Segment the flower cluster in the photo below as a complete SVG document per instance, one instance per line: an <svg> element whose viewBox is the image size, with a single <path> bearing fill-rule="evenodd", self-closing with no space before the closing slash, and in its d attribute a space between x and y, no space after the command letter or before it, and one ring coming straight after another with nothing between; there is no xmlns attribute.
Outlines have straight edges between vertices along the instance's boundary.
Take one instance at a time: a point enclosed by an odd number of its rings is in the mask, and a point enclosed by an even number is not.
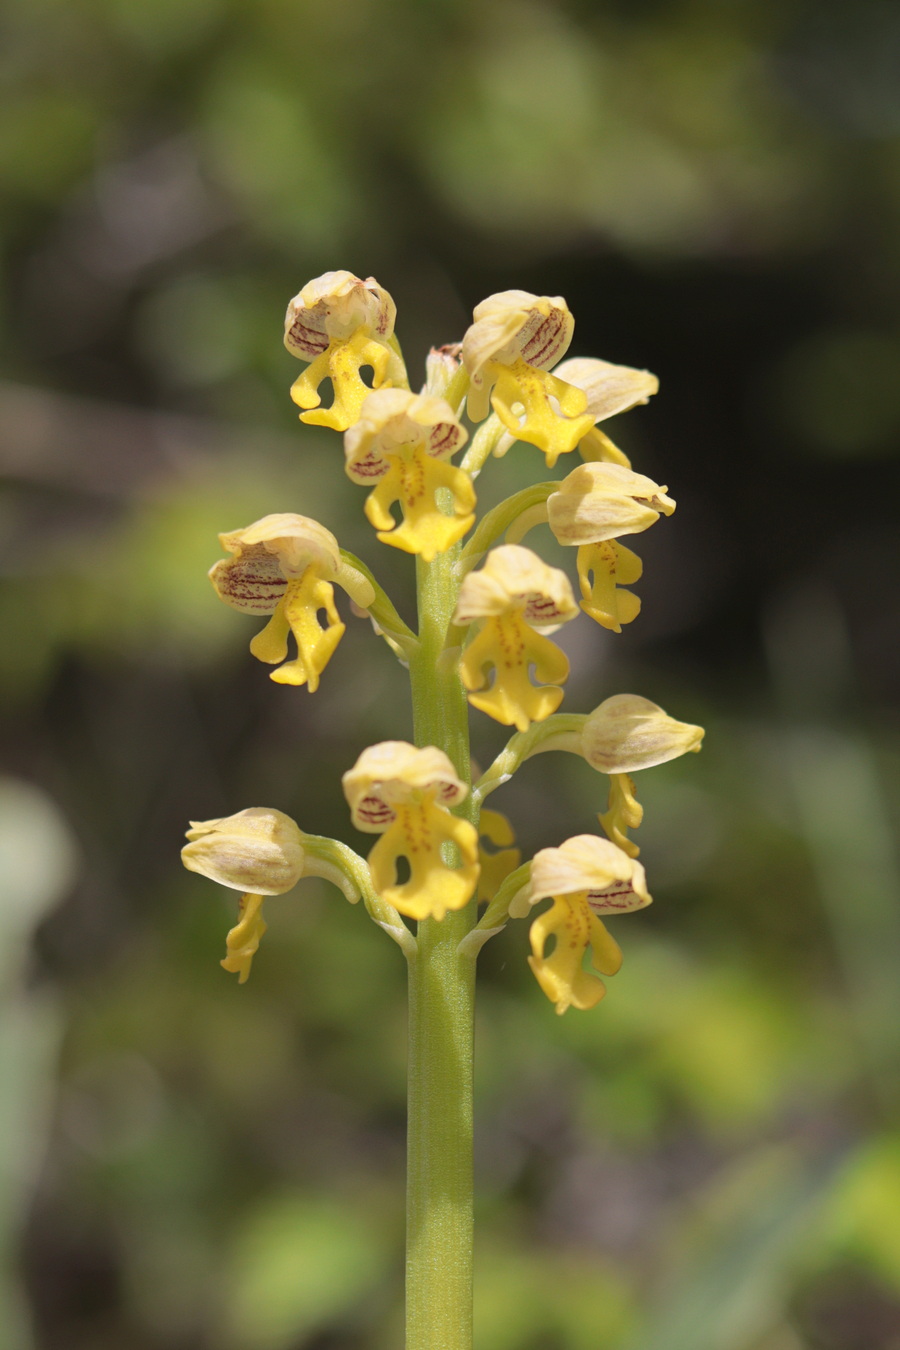
<svg viewBox="0 0 900 1350"><path fill-rule="evenodd" d="M478 304L462 340L431 351L422 392L412 391L394 330L395 302L379 283L338 270L310 281L288 305L284 341L290 353L306 364L290 391L302 421L342 432L345 474L368 491L363 510L379 542L414 555L440 576L441 612L421 611L418 634L405 623L368 568L342 549L332 531L306 516L281 512L219 535L226 556L209 573L218 596L233 608L268 618L249 646L254 657L275 667L271 679L314 692L346 629L334 596L339 587L410 670L419 701L446 698L448 726L465 703L515 732L505 750L473 785L457 731L440 746L441 708L425 744L390 741L365 748L342 779L353 825L379 837L365 860L339 841L305 834L281 811L257 808L191 826L183 856L187 867L242 893L239 922L228 935L224 967L245 980L263 932L262 897L286 893L304 876L326 877L365 908L411 954L417 941L404 920L448 922L445 915L469 911L459 951L475 952L486 938L547 899L553 903L532 921L530 966L557 1011L594 1006L604 994L603 982L582 967L589 950L594 971L610 976L618 970L622 955L600 916L640 909L651 902L632 832L643 820L631 775L700 748L703 728L676 721L647 699L629 694L608 698L589 714L560 714L570 661L550 635L583 613L617 634L639 613L640 558L620 541L646 530L676 509L666 487L639 473L597 424L647 401L659 387L649 372L590 358L565 358L575 323L564 299L506 290ZM609 778L607 806L596 818L606 837L579 833L523 864L510 822L482 803L530 757L553 748L574 753ZM550 470L563 455L579 461L565 477L525 489L477 519L476 480L491 456L503 456L517 443L538 448ZM544 525L562 546L574 548L580 602L565 571L548 565L521 541ZM320 387L331 385L331 404L323 407Z"/></svg>

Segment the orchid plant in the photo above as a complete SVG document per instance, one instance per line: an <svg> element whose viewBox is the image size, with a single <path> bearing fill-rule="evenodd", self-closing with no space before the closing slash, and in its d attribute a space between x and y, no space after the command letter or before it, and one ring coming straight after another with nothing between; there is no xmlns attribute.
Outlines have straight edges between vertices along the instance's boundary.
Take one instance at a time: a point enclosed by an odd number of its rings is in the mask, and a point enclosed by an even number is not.
<svg viewBox="0 0 900 1350"><path fill-rule="evenodd" d="M303 877L324 877L365 910L401 948L409 967L407 1350L468 1350L472 1342L473 1213L472 1130L473 1007L477 956L484 943L549 900L530 924L531 970L558 1014L595 1007L623 958L604 918L641 909L652 900L632 837L643 816L631 775L700 748L703 728L677 721L643 696L614 694L588 714L559 713L570 663L549 633L583 614L614 633L638 616L641 560L619 541L649 528L676 508L665 487L636 472L598 424L649 399L658 383L648 372L589 358L564 360L575 324L565 300L513 290L493 295L478 305L462 342L431 350L422 392L412 392L395 330L395 302L377 282L339 270L313 280L288 304L285 346L306 365L290 391L302 421L342 433L347 476L370 491L363 507L380 543L416 556L418 627L410 629L368 567L342 547L327 527L301 514L275 514L219 536L226 557L211 569L212 584L224 603L267 620L249 646L277 683L316 690L346 630L334 598L339 586L409 673L416 744L390 740L364 749L342 778L353 825L378 837L366 860L340 841L307 833L277 808L252 807L222 819L192 823L182 855L186 867L241 893L238 922L227 935L223 967L245 981L265 930L263 899L290 891ZM581 833L522 862L511 822L484 804L531 756L553 750L574 753L609 780L607 809L597 818L604 835ZM551 470L562 456L579 455L578 465L561 480L537 482L478 517L475 483L491 456L503 456L517 442L539 449ZM472 782L468 706L515 731L493 763ZM565 571L547 565L522 540L543 525L575 552L580 601ZM328 379L333 401L325 408L319 388Z"/></svg>

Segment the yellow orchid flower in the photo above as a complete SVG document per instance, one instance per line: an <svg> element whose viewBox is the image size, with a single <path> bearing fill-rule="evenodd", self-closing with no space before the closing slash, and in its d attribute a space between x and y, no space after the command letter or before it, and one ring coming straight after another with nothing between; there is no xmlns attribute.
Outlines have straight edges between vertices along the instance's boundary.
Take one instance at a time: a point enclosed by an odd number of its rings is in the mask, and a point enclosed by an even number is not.
<svg viewBox="0 0 900 1350"><path fill-rule="evenodd" d="M482 629L464 650L460 663L460 674L471 704L504 725L515 725L519 731L527 730L532 721L543 721L558 708L564 693L558 685L568 679L569 660L557 646L535 629L559 625L578 615L569 580L562 570L548 567L534 552L519 545L507 545L491 550L481 570L470 572L462 583L453 622L461 627L480 620ZM533 663L540 688L530 683L529 668ZM488 668L494 667L493 685L485 689Z"/></svg>
<svg viewBox="0 0 900 1350"><path fill-rule="evenodd" d="M266 627L251 641L250 650L259 660L272 665L284 662L270 677L279 683L299 686L306 683L311 693L318 688L319 678L346 629L335 607L333 582L339 583L362 610L373 602L375 591L368 580L342 560L336 537L315 520L290 513L268 515L245 528L219 535L220 545L234 556L215 563L208 576L222 601L243 612L272 615ZM294 636L298 651L297 659L287 662L289 632ZM317 615L324 610L328 624L322 628Z"/></svg>
<svg viewBox="0 0 900 1350"><path fill-rule="evenodd" d="M586 411L588 395L549 371L569 347L575 322L563 297L540 297L523 291L511 290L492 295L475 307L473 321L463 337L462 358L471 379L467 410L473 421L482 421L491 405L508 432L516 439L534 444L545 453L547 465L552 468L560 454L572 451L593 426L594 417Z"/></svg>
<svg viewBox="0 0 900 1350"><path fill-rule="evenodd" d="M285 319L285 346L295 356L311 363L290 389L293 401L306 411L300 414L301 421L345 431L357 420L362 403L371 390L359 375L362 367L372 367L372 389L391 384L392 379L406 382L402 362L391 344L397 309L391 296L371 277L364 280L344 270L325 273L307 284L289 303ZM334 396L331 408L321 409L320 384L327 378L331 380Z"/></svg>
<svg viewBox="0 0 900 1350"><path fill-rule="evenodd" d="M267 928L262 915L263 897L286 893L308 872L302 832L290 817L273 808L250 808L229 817L191 823L186 836L190 842L183 848L181 856L185 867L232 889L244 892L240 900L239 920L226 937L227 956L219 963L230 973L237 973L241 984L249 977L253 957Z"/></svg>
<svg viewBox="0 0 900 1350"><path fill-rule="evenodd" d="M591 948L593 969L611 976L621 967L622 952L598 916L603 913L623 913L643 908L651 903L643 867L610 842L590 835L579 835L564 842L560 847L540 850L533 859L529 887L519 906L532 906L552 896L554 905L533 922L530 932L532 954L528 960L541 988L561 1015L570 1007L585 1010L595 1006L606 993L605 984L582 968L584 953ZM547 941L552 936L557 940L551 956L544 956Z"/></svg>
<svg viewBox="0 0 900 1350"><path fill-rule="evenodd" d="M365 505L366 516L378 532L378 540L422 557L427 563L461 539L474 523L475 494L469 474L447 462L468 437L451 407L443 398L416 394L400 389L382 389L368 395L361 407L358 420L344 435L346 470L351 480L366 485L377 482ZM451 491L454 515L446 515L437 504L436 494L441 488ZM399 500L404 520L398 527L389 508Z"/></svg>
<svg viewBox="0 0 900 1350"><path fill-rule="evenodd" d="M521 862L521 851L514 847L515 835L512 827L506 816L492 809L482 808L479 823L479 837L496 846L489 852L480 844L479 851L480 872L477 896L479 902L491 901L502 882Z"/></svg>
<svg viewBox="0 0 900 1350"><path fill-rule="evenodd" d="M636 799L632 773L667 762L684 754L699 751L705 733L702 727L677 721L666 714L662 708L641 696L622 694L607 699L589 714L581 734L580 746L582 755L592 767L610 776L610 789L607 813L598 816L599 822L611 840L634 858L640 850L628 837L627 830L639 827L644 811Z"/></svg>
<svg viewBox="0 0 900 1350"><path fill-rule="evenodd" d="M630 462L625 454L597 427L597 423L648 402L650 397L658 392L659 384L657 377L648 371L614 364L595 358L576 357L567 359L554 369L554 376L582 390L587 394L587 412L591 414L594 424L580 442L578 448L584 460L616 463L630 469Z"/></svg>
<svg viewBox="0 0 900 1350"><path fill-rule="evenodd" d="M468 791L446 754L435 747L417 748L405 742L389 741L367 748L343 778L343 786L355 826L362 831L382 834L367 858L375 891L402 914L420 921L429 917L441 920L447 911L462 909L473 896L479 876L477 831L469 822L451 814L449 808L464 799ZM454 844L462 861L459 867L449 867L442 855L443 844ZM411 874L406 882L397 885L397 864L399 857L406 857Z"/></svg>
<svg viewBox="0 0 900 1350"><path fill-rule="evenodd" d="M632 592L618 588L639 580L642 570L641 560L630 550L616 542L621 536L642 532L656 522L661 514L672 515L676 505L661 485L619 464L594 462L578 465L547 499L548 522L556 538L563 545L578 547L577 566L582 597L581 608L603 626L620 633L622 624L634 620L640 609L640 600Z"/></svg>

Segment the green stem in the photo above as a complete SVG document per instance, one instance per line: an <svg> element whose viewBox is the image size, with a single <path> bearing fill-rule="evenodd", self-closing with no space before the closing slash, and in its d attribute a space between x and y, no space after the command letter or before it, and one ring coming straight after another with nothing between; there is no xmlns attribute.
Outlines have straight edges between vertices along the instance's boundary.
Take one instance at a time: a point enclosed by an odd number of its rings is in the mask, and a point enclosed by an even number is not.
<svg viewBox="0 0 900 1350"><path fill-rule="evenodd" d="M463 575L474 567L493 544L522 514L537 506L544 507L548 497L559 487L557 482L542 482L517 492L486 513L467 542L460 557L459 570ZM546 520L546 511L542 516Z"/></svg>
<svg viewBox="0 0 900 1350"><path fill-rule="evenodd" d="M476 920L474 901L462 911L448 913L441 922L426 918L418 924L417 952L409 961L407 1256L407 1350L472 1350L473 1218L473 1111L472 1102L475 953L458 947ZM435 745L448 754L461 778L470 784L467 701L455 664L440 661L458 590L455 569L459 545L428 564L417 558L420 641L410 660L416 745ZM457 812L476 823L478 812L470 793Z"/></svg>

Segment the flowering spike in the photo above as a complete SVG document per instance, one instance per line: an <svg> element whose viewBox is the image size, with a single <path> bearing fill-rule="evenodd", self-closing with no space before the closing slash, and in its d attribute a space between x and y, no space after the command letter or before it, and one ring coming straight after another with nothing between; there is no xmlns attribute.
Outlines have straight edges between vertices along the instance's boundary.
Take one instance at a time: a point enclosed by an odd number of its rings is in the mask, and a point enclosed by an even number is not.
<svg viewBox="0 0 900 1350"><path fill-rule="evenodd" d="M461 539L474 522L475 495L470 475L446 461L466 442L467 434L450 405L443 398L415 394L402 390L388 389L369 394L362 406L359 419L345 434L346 473L356 482L376 485L366 501L365 512L380 541L422 556L427 563ZM453 515L446 515L437 504L436 493L446 488L452 496ZM398 527L389 509L399 500L404 520Z"/></svg>
<svg viewBox="0 0 900 1350"><path fill-rule="evenodd" d="M292 354L311 363L292 386L291 397L304 410L301 421L344 431L357 420L362 403L370 391L359 374L367 366L373 370L373 389L396 380L406 381L401 362L390 344L397 310L390 295L371 277L363 280L346 271L329 272L307 284L289 304L285 320L285 344ZM331 408L322 410L318 387L328 377L332 382L334 398Z"/></svg>
<svg viewBox="0 0 900 1350"><path fill-rule="evenodd" d="M539 446L551 468L561 453L571 452L593 426L594 417L585 411L589 399L584 391L548 372L569 347L575 322L563 297L541 297L515 290L494 294L474 308L473 323L463 337L462 357L471 379L467 410L474 421L481 421L487 414L489 402L512 437Z"/></svg>
<svg viewBox="0 0 900 1350"><path fill-rule="evenodd" d="M565 654L535 628L556 626L576 616L577 610L568 580L561 570L548 567L530 550L518 545L505 545L491 551L483 567L464 577L453 621L460 626L481 620L481 630L465 649L460 662L460 674L471 704L505 725L513 725L524 732L533 721L541 721L553 713L562 701L563 691L557 686L568 678L569 664ZM537 681L546 687L535 687L529 679L529 668L533 663ZM485 689L488 668L494 669L493 685Z"/></svg>
<svg viewBox="0 0 900 1350"><path fill-rule="evenodd" d="M383 834L368 856L373 886L380 896L404 915L419 920L429 917L441 920L447 911L463 908L474 894L479 875L477 830L468 822L450 814L449 807L464 799L469 790L456 773L448 757L434 746L419 749L405 742L383 742L364 751L353 768L343 775L343 784L354 824L362 830ZM444 860L441 848L448 843L457 849L462 865L452 868ZM397 864L399 857L406 857L411 874L406 882L397 885Z"/></svg>

